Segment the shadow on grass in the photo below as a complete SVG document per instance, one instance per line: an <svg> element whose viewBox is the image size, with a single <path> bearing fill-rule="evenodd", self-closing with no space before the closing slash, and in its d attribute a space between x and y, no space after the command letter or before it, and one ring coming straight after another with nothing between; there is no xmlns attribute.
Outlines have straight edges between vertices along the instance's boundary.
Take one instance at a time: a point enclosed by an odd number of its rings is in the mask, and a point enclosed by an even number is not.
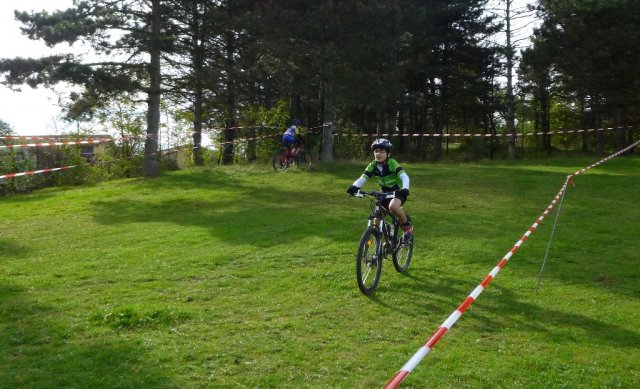
<svg viewBox="0 0 640 389"><path fill-rule="evenodd" d="M280 237L286 240L301 239L310 236L331 237L332 240L353 240L357 238L334 233L335 225L343 222L344 216L328 211L326 193L302 190L296 193L286 189L279 189L270 184L274 173L264 174L264 179L257 178L257 186L253 186L253 181L234 180L230 175L219 172L214 172L207 175L182 174L165 177L161 180L144 182L144 187L150 188L146 197L144 193L134 199L117 198L90 202L94 216L99 223L112 225L132 223L172 223L187 227L200 227L219 239L233 243L241 242L260 247L273 246L281 243ZM172 195L157 194L169 187ZM204 189L196 195L190 192L197 189ZM366 220L365 210L361 219Z"/></svg>
<svg viewBox="0 0 640 389"><path fill-rule="evenodd" d="M32 250L26 245L6 240L7 239L0 239L0 258L20 258L25 256Z"/></svg>
<svg viewBox="0 0 640 389"><path fill-rule="evenodd" d="M479 330L490 333L504 327L517 328L519 332L527 332L543 334L551 341L558 344L575 342L608 345L623 348L637 349L640 345L640 332L628 330L611 322L595 319L586 315L550 308L551 303L548 299L538 304L533 304L524 300L525 298L507 288L496 285L491 296L487 296L487 303L484 308L474 310L472 314L479 323ZM488 316L494 316L498 319L493 319ZM490 315L483 312L491 312Z"/></svg>
<svg viewBox="0 0 640 389"><path fill-rule="evenodd" d="M446 314L452 312L473 288L468 281L450 276L437 269L430 269L412 264L413 268L404 273L397 273L390 262L385 264L382 273L381 283L376 292L371 296L371 300L408 318L414 319L418 316L441 317L443 321ZM399 304L388 304L385 299L377 297L376 293L382 293L386 295L401 296L403 301ZM460 301L455 300L461 297Z"/></svg>
<svg viewBox="0 0 640 389"><path fill-rule="evenodd" d="M91 210L99 223L110 225L133 223L172 223L186 227L198 227L224 242L262 247L272 247L313 237L318 237L353 247L354 253L369 210L365 202L348 199L341 188L316 191L310 189L313 185L303 181L315 179L313 174L242 169L205 169L173 173L154 180L147 180L128 183L141 194L131 196L132 191L91 202ZM456 234L456 240L474 243L460 246L466 250L463 258L492 257L487 266L488 271L535 220L559 188L554 177L549 178L548 172L534 170L519 176L519 180L509 183L511 190L497 191L486 186L497 187L507 178L522 172L521 166L500 166L494 170L489 166L469 166L461 170L459 165L419 166L414 168L418 180L427 180L426 176L434 172L446 177L445 184L455 187L455 175L463 174L461 190L444 200L422 202L420 197L415 198L407 205L417 229L417 241L429 244L446 244L438 250L457 249L451 243L452 234ZM520 211L510 213L509 225L517 224L512 234L498 224L506 222L492 212L491 204L498 195L511 209L516 208ZM332 163L325 168L329 173L344 177L351 177L357 163ZM546 244L547 236L539 232L526 246ZM548 276L572 282L577 280L569 274L558 273ZM532 211L523 208L523 198L529 202L533 197L538 198ZM537 274L538 262L525 266L524 271ZM493 242L501 242L494 252L487 249ZM486 180L475 180L472 176L487 176L491 177ZM554 182L551 188L541 187L540 183ZM526 193L526 197L520 198L512 193ZM418 252L435 248L417 247ZM505 205L501 204L497 209L504 209Z"/></svg>
<svg viewBox="0 0 640 389"><path fill-rule="evenodd" d="M2 331L0 342L0 381L3 387L105 387L148 387L161 388L174 386L160 367L154 366L146 360L142 342L137 343L130 337L115 341L106 341L100 337L76 338L71 327L52 317L60 314L51 308L30 300L26 296L27 291L8 284L0 285L0 327Z"/></svg>
<svg viewBox="0 0 640 389"><path fill-rule="evenodd" d="M518 333L533 333L542 334L550 341L558 344L567 343L575 343L611 345L621 348L637 349L640 345L640 332L627 329L608 321L595 319L586 315L547 307L549 300L535 304L525 301L527 297L493 282L456 323L471 322L475 331L487 337L493 336L496 332L507 331L516 328ZM372 301L409 319L414 320L419 316L433 318L432 327L425 329L425 337L430 336L458 307L477 285L458 277L452 277L441 272L420 268L395 277L391 283L380 289L381 292L402 297L402 302L396 305L387 303L385 299L373 296Z"/></svg>

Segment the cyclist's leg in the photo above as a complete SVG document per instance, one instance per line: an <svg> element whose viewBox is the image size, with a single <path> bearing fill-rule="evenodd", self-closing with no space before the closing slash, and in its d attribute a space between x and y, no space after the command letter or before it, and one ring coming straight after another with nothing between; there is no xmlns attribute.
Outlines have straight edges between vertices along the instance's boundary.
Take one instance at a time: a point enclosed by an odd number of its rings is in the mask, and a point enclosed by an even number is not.
<svg viewBox="0 0 640 389"><path fill-rule="evenodd" d="M388 209L392 212L395 217L404 225L408 220L407 216L402 207L403 201L397 198L395 198L390 201Z"/></svg>
<svg viewBox="0 0 640 389"><path fill-rule="evenodd" d="M290 158L292 155L292 146L295 142L295 139L291 136L285 135L283 138L283 142L286 149L286 158Z"/></svg>
<svg viewBox="0 0 640 389"><path fill-rule="evenodd" d="M389 205L389 209L398 219L402 225L405 233L405 238L410 239L413 235L413 226L410 219L406 214L402 207L404 201L397 198L395 198L390 201Z"/></svg>

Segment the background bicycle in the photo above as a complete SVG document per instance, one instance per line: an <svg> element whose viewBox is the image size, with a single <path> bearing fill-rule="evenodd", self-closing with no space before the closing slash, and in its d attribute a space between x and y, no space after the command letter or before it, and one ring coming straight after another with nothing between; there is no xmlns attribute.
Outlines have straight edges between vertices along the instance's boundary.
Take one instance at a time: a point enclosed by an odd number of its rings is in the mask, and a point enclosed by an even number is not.
<svg viewBox="0 0 640 389"><path fill-rule="evenodd" d="M395 197L394 192L384 192L374 191L368 192L358 191L354 197L364 197L369 196L371 200L371 213L368 218L368 224L360 239L356 263L356 273L359 289L366 295L370 295L376 289L380 279L382 267L382 262L390 253L396 271L405 272L409 266L413 250L413 238L404 240L401 225L397 218L381 205L384 200ZM391 218L391 223L385 220L386 215Z"/></svg>
<svg viewBox="0 0 640 389"><path fill-rule="evenodd" d="M300 167L305 166L311 167L313 162L312 160L311 153L306 149L302 143L298 143L295 147L290 150L284 146L280 146L274 155L271 160L274 170L283 170L295 165Z"/></svg>

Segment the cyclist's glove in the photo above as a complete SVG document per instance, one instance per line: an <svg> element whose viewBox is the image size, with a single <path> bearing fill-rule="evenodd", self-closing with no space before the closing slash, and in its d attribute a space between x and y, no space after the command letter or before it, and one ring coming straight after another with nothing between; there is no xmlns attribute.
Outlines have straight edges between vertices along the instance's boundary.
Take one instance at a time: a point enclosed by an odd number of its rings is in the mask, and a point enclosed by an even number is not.
<svg viewBox="0 0 640 389"><path fill-rule="evenodd" d="M408 188L404 188L397 191L396 192L396 198L397 198L403 201L406 201L408 196L409 196L409 190Z"/></svg>
<svg viewBox="0 0 640 389"><path fill-rule="evenodd" d="M356 186L352 185L347 189L347 191L346 192L351 195L353 196L354 195L358 192L360 188Z"/></svg>

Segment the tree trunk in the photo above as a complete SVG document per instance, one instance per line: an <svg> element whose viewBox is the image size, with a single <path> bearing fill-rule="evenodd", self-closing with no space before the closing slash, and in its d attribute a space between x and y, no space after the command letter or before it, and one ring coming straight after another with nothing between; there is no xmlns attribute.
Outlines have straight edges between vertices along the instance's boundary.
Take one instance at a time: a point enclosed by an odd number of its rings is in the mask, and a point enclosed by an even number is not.
<svg viewBox="0 0 640 389"><path fill-rule="evenodd" d="M583 130L581 138L582 142L582 151L586 153L588 149L587 142L587 138L588 120L586 112L586 107L585 100L584 96L580 96L580 110L581 118L580 116L581 126Z"/></svg>
<svg viewBox="0 0 640 389"><path fill-rule="evenodd" d="M604 135L601 127L602 123L600 114L597 110L594 116L594 127L596 135L596 150L597 154L601 156L604 155Z"/></svg>
<svg viewBox="0 0 640 389"><path fill-rule="evenodd" d="M433 149L433 161L439 161L442 157L442 148L444 133L442 124L436 115L434 118L434 128ZM447 137L447 142L449 139Z"/></svg>
<svg viewBox="0 0 640 389"><path fill-rule="evenodd" d="M324 80L324 94L323 103L324 107L323 112L323 134L322 147L321 162L331 162L333 158L334 139L333 138L333 111L330 97L332 89L330 80Z"/></svg>
<svg viewBox="0 0 640 389"><path fill-rule="evenodd" d="M543 135L542 134L543 143L543 147L547 154L551 155L552 151L551 142L551 138L550 111L550 101L548 93L544 91L540 101L541 109L541 124Z"/></svg>
<svg viewBox="0 0 640 389"><path fill-rule="evenodd" d="M258 131L255 127L250 130L247 133L250 138L248 141L247 146L247 159L249 162L253 162L257 160L257 152L256 154L257 147L257 143L256 139L258 136Z"/></svg>
<svg viewBox="0 0 640 389"><path fill-rule="evenodd" d="M445 103L443 102L445 93L444 85L439 86L441 87L440 93L438 93L438 85L437 87L434 77L429 80L431 86L430 95L431 103L434 108L432 114L433 128L434 126L433 135L433 144L432 161L439 161L442 155L443 131L443 126L441 118L444 116Z"/></svg>
<svg viewBox="0 0 640 389"><path fill-rule="evenodd" d="M490 160L493 160L495 156L496 140L497 137L495 119L494 121L493 115L489 114L485 116L485 128L487 132L491 134L490 140L489 153Z"/></svg>
<svg viewBox="0 0 640 389"><path fill-rule="evenodd" d="M506 37L507 41L506 50L507 80L507 131L509 135L508 142L508 153L510 159L516 159L516 140L515 117L515 102L513 88L513 57L514 49L511 43L511 20L510 9L512 0L506 0Z"/></svg>
<svg viewBox="0 0 640 389"><path fill-rule="evenodd" d="M234 119L230 116L225 120L224 139L223 152L223 156L222 163L226 165L233 163L234 157L234 123Z"/></svg>
<svg viewBox="0 0 640 389"><path fill-rule="evenodd" d="M226 60L225 64L227 81L226 79L225 125L224 134L223 159L222 161L225 165L233 163L234 159L235 125L235 116L236 108L234 70L235 62L234 56L236 55L236 51L235 38L232 32L225 32L226 54Z"/></svg>
<svg viewBox="0 0 640 389"><path fill-rule="evenodd" d="M194 164L198 166L203 166L204 164L202 145L203 111L204 98L203 85L204 53L204 49L203 44L204 40L203 33L203 28L204 21L200 19L198 7L198 2L194 1L192 5L192 16L197 22L192 40L193 54L193 61L195 84L193 107L194 114L193 151Z"/></svg>
<svg viewBox="0 0 640 389"><path fill-rule="evenodd" d="M633 134L636 129L637 128L631 127L629 127L627 133L627 144L630 145L634 143ZM628 151L627 155L632 155L634 152L635 148L636 147L632 148Z"/></svg>
<svg viewBox="0 0 640 389"><path fill-rule="evenodd" d="M195 90L194 105L194 121L193 144L193 156L195 165L199 166L203 166L204 164L202 145L202 129L203 125L202 121L203 113L203 104L202 89L198 88Z"/></svg>
<svg viewBox="0 0 640 389"><path fill-rule="evenodd" d="M397 143L398 143L397 153L401 154L405 154L407 150L406 143L404 135L406 133L405 116L405 109L404 94L400 97L399 101L398 116L396 126L398 130L398 139Z"/></svg>
<svg viewBox="0 0 640 389"><path fill-rule="evenodd" d="M621 150L627 146L626 141L624 122L624 108L621 106L617 106L615 114L616 124L616 142L617 150Z"/></svg>
<svg viewBox="0 0 640 389"><path fill-rule="evenodd" d="M150 83L147 102L148 103L147 118L147 131L145 143L145 154L143 166L143 175L146 177L156 177L159 173L158 154L158 139L160 118L161 78L160 58L161 54L160 45L161 19L160 0L152 0L151 35L152 43L150 47L149 79Z"/></svg>

